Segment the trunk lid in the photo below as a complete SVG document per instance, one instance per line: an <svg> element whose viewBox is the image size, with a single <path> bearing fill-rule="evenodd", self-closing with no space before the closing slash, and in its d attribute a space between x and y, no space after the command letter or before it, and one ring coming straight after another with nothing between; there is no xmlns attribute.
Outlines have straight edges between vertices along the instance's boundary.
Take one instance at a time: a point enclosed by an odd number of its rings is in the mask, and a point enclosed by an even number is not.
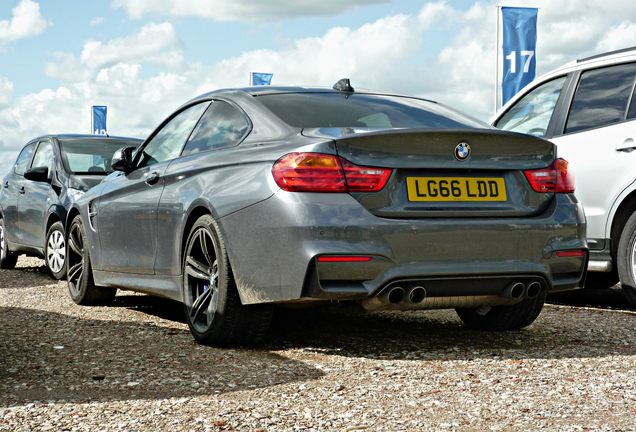
<svg viewBox="0 0 636 432"><path fill-rule="evenodd" d="M388 218L455 217L517 217L538 214L545 210L554 194L534 192L522 171L548 167L556 157L556 147L548 141L531 136L495 130L464 129L380 130L352 128L303 129L304 136L331 138L335 141L339 156L359 166L393 168L393 173L384 189L380 192L351 194L366 208L376 216Z"/></svg>

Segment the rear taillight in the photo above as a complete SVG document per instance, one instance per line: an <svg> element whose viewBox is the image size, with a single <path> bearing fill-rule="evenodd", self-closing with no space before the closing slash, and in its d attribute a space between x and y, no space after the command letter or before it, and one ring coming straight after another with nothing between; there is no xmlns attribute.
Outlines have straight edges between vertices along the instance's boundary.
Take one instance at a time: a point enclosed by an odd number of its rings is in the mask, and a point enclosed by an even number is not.
<svg viewBox="0 0 636 432"><path fill-rule="evenodd" d="M277 184L283 190L295 192L372 192L381 190L386 184L392 172L391 169L358 166L338 156L314 153L292 153L284 156L277 161L272 168L272 173Z"/></svg>
<svg viewBox="0 0 636 432"><path fill-rule="evenodd" d="M549 167L542 169L524 171L525 175L532 187L534 191L542 193L572 193L575 189L575 183L574 172L568 168L568 162L561 158L555 160Z"/></svg>

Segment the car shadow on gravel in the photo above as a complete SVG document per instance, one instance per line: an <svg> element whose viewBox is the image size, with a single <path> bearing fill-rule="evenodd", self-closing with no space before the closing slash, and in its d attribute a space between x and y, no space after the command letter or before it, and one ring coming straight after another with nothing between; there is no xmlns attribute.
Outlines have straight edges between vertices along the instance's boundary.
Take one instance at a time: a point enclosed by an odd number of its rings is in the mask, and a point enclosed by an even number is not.
<svg viewBox="0 0 636 432"><path fill-rule="evenodd" d="M636 355L636 338L632 330L636 321L636 314L629 312L591 309L557 305L547 305L541 315L533 325L519 331L497 332L475 331L463 325L453 310L414 311L408 312L380 312L358 315L346 311L313 309L303 310L277 310L270 330L266 348L274 350L289 349L301 349L317 353L373 359L399 359L421 361L490 359L494 358L511 360L533 359L584 358L611 355Z"/></svg>
<svg viewBox="0 0 636 432"><path fill-rule="evenodd" d="M242 349L217 349L196 344L185 326L165 322L89 319L50 312L12 307L0 307L0 406L12 406L27 403L107 401L114 400L184 398L240 391L250 391L273 386L319 379L324 373L312 366L266 350ZM122 306L129 307L134 303L134 307L144 311L150 301L145 296L136 296L134 300L125 298L117 300ZM174 305L159 298L160 307L152 300L153 316L161 316ZM103 316L104 307L85 308Z"/></svg>
<svg viewBox="0 0 636 432"><path fill-rule="evenodd" d="M618 287L607 290L580 290L551 296L548 301L555 306L547 305L539 318L532 326L518 331L502 332L481 332L470 329L461 322L453 310L436 310L428 311L359 313L349 308L315 308L297 309L277 308L265 344L243 350L260 356L264 351L299 350L313 353L379 359L436 360L466 360L486 358L506 358L513 360L524 358L547 359L588 357L606 355L630 355L635 353L636 338L629 330L636 320L636 314L629 312L630 307ZM138 310L149 315L185 324L182 305L177 302L150 296L129 295L119 292L114 306Z"/></svg>
<svg viewBox="0 0 636 432"><path fill-rule="evenodd" d="M591 307L603 309L630 310L634 309L624 296L619 283L616 286L605 289L587 289L551 294L547 298L548 303L574 306L587 307Z"/></svg>

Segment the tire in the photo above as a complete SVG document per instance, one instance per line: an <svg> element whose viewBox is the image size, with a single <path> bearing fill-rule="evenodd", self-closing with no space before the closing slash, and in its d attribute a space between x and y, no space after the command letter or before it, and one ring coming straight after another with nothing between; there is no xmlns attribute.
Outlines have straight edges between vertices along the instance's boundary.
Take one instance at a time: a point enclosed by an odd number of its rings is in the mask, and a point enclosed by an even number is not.
<svg viewBox="0 0 636 432"><path fill-rule="evenodd" d="M49 229L46 236L45 251L45 261L51 275L54 279L59 280L65 277L66 273L66 245L64 228L61 222L55 222Z"/></svg>
<svg viewBox="0 0 636 432"><path fill-rule="evenodd" d="M477 330L492 331L500 331L517 330L528 326L534 322L539 315L545 302L546 294L539 294L538 297L525 299L515 305L507 306L484 307L467 309L456 309L457 314L466 325Z"/></svg>
<svg viewBox="0 0 636 432"><path fill-rule="evenodd" d="M5 237L5 233L4 220L0 217L0 269L13 269L17 262L18 258L18 254L9 250L8 243Z"/></svg>
<svg viewBox="0 0 636 432"><path fill-rule="evenodd" d="M623 229L619 240L617 258L617 265L623 294L632 307L636 309L636 212L628 220Z"/></svg>
<svg viewBox="0 0 636 432"><path fill-rule="evenodd" d="M66 254L67 260L67 277L70 296L75 303L81 305L101 305L109 303L115 298L116 292L115 288L99 287L94 284L92 271L88 249L86 246L86 238L85 229L80 216L78 214L73 220L70 226L66 242L67 244Z"/></svg>
<svg viewBox="0 0 636 432"><path fill-rule="evenodd" d="M243 306L241 303L228 258L225 245L216 221L208 214L198 219L191 230L186 244L183 261L183 291L184 307L187 323L194 338L201 344L212 346L246 345L260 343L264 338L270 323L273 312L272 306L253 305Z"/></svg>

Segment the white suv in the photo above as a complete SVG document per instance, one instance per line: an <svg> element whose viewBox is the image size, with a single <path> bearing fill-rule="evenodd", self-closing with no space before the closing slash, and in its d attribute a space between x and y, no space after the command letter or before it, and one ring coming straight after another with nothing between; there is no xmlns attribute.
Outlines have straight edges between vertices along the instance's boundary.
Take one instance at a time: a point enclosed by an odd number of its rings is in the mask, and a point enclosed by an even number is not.
<svg viewBox="0 0 636 432"><path fill-rule="evenodd" d="M582 202L587 220L587 233L590 251L588 287L613 286L620 279L626 298L636 308L636 151L636 97L634 91L636 83L636 47L571 62L535 80L515 96L489 122L500 129L526 133L545 138L557 144L558 156L568 161L576 174L576 195Z"/></svg>

